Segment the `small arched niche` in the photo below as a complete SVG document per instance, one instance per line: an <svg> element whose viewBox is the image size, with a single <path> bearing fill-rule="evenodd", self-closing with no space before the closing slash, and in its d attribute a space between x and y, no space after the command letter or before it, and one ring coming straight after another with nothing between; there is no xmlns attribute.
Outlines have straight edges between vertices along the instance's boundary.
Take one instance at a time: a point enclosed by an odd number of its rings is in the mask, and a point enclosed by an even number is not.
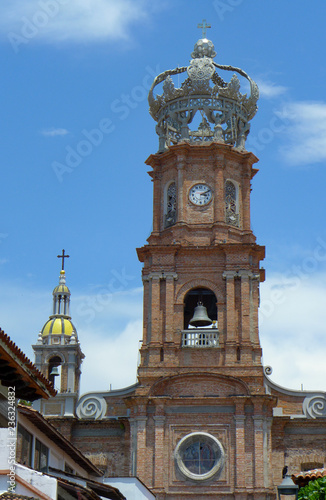
<svg viewBox="0 0 326 500"><path fill-rule="evenodd" d="M189 324L191 319L193 318L196 306L200 303L205 307L207 311L207 315L212 322L212 324L206 328L217 328L217 322L218 318L217 313L217 300L216 296L213 291L207 288L202 288L198 287L191 290L186 294L184 302L184 330L188 329L193 327Z"/></svg>
<svg viewBox="0 0 326 500"><path fill-rule="evenodd" d="M62 361L60 357L58 356L54 356L49 359L48 364L48 378L52 383L57 390L61 390L61 375Z"/></svg>

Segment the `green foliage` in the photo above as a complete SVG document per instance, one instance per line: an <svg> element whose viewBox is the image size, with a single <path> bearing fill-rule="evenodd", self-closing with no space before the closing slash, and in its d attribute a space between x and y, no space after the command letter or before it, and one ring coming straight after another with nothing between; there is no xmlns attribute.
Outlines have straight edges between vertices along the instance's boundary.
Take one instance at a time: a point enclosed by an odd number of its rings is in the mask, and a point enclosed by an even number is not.
<svg viewBox="0 0 326 500"><path fill-rule="evenodd" d="M32 403L28 401L21 399L18 401L18 404L20 404L31 407L32 405Z"/></svg>
<svg viewBox="0 0 326 500"><path fill-rule="evenodd" d="M304 487L299 490L298 496L299 500L326 500L326 477L322 477L315 480L316 481L311 481Z"/></svg>

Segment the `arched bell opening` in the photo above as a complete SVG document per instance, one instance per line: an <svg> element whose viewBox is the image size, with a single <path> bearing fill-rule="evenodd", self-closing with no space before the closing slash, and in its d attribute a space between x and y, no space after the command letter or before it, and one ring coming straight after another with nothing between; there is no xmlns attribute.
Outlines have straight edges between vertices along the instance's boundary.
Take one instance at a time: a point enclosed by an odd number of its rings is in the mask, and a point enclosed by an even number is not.
<svg viewBox="0 0 326 500"><path fill-rule="evenodd" d="M57 390L61 390L61 375L62 361L60 357L58 356L54 356L49 360L48 365L48 378L52 383Z"/></svg>
<svg viewBox="0 0 326 500"><path fill-rule="evenodd" d="M186 294L184 302L184 330L197 327L204 328L206 327L211 328L217 327L217 299L214 292L206 288L196 288L191 290Z"/></svg>

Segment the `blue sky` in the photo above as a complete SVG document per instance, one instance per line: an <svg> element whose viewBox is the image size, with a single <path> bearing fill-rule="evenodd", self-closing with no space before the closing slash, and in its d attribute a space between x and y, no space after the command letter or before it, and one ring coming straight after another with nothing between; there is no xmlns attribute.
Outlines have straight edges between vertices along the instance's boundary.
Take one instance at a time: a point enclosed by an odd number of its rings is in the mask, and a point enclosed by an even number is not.
<svg viewBox="0 0 326 500"><path fill-rule="evenodd" d="M243 68L260 85L259 111L253 121L247 145L260 159L252 193L252 224L258 243L266 245L267 282L261 287L262 305L261 339L264 349L264 363L274 366L273 380L287 387L325 389L326 283L325 169L326 157L325 23L326 5L324 0L288 2L277 0L172 0L68 0L0 0L0 55L3 69L0 77L1 141L0 314L0 325L33 360L31 345L51 312L52 290L57 283L60 267L57 257L63 247L71 257L66 265L67 281L72 293L72 314L86 358L83 367L83 390L117 388L135 382L138 345L141 335L142 294L141 267L134 249L144 244L151 231L152 187L144 160L159 147L154 124L148 113L147 93L154 76L165 70L188 64L193 47L201 34L196 25L205 17L212 27L208 32L217 52L216 62Z"/></svg>

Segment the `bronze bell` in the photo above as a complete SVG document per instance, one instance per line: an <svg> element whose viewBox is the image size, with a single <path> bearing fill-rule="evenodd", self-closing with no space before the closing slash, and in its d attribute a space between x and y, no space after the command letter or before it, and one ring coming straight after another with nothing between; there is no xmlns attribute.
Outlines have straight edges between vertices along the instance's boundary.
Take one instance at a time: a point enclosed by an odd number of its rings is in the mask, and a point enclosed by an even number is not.
<svg viewBox="0 0 326 500"><path fill-rule="evenodd" d="M54 366L52 369L50 374L48 375L51 376L59 376L60 372L59 374L59 370L57 366Z"/></svg>
<svg viewBox="0 0 326 500"><path fill-rule="evenodd" d="M207 310L205 306L203 306L202 302L198 302L196 308L195 306L194 314L192 318L188 324L197 327L199 327L208 326L212 324L212 320L208 317Z"/></svg>

